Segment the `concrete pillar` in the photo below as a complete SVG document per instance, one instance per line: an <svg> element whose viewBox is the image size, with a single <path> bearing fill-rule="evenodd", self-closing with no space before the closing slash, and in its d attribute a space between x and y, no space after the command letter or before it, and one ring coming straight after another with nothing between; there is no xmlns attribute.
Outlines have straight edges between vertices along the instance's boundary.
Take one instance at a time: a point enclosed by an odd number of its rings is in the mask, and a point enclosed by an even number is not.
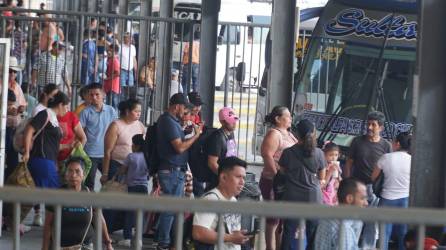
<svg viewBox="0 0 446 250"><path fill-rule="evenodd" d="M129 14L128 13L128 0L119 0L118 3L118 14L125 15ZM121 34L123 34L126 30L125 31L126 27L125 28L126 23L121 20L117 21L117 33L120 40L121 38Z"/></svg>
<svg viewBox="0 0 446 250"><path fill-rule="evenodd" d="M102 12L105 13L110 13L112 10L113 4L113 0L103 0L102 5Z"/></svg>
<svg viewBox="0 0 446 250"><path fill-rule="evenodd" d="M275 0L273 4L273 10L271 34L272 42L272 55L271 72L268 85L269 98L267 103L270 110L275 105L283 105L291 108L292 100L292 95L294 54L296 31L296 0Z"/></svg>
<svg viewBox="0 0 446 250"><path fill-rule="evenodd" d="M446 30L440 29L432 29L432 27L441 27L442 23L441 18L446 15L446 1L438 0L426 0L420 1L421 7L421 11L419 19L419 30L417 35L418 41L417 74L414 79L414 107L415 137L413 148L413 155L411 177L410 202L411 206L424 207L437 207L444 208L446 204L446 199L445 184L446 176L445 165L446 159L445 155L446 137L445 129L446 125L446 114L445 110L446 102L446 72L444 69L444 61L446 57Z"/></svg>
<svg viewBox="0 0 446 250"><path fill-rule="evenodd" d="M142 68L149 58L148 59L149 43L150 35L148 31L150 31L149 22L147 21L140 21L140 25L139 40L138 56L139 68ZM143 16L152 16L152 4L153 0L141 0L140 15Z"/></svg>
<svg viewBox="0 0 446 250"><path fill-rule="evenodd" d="M168 95L170 83L171 73L171 66L172 44L173 39L172 34L172 24L171 24L162 21L159 25L159 34L157 42L156 63L156 87L154 109L154 119L157 119L162 112L167 108L169 96ZM173 17L173 12L174 0L162 0L160 7L160 17L169 18Z"/></svg>
<svg viewBox="0 0 446 250"><path fill-rule="evenodd" d="M213 122L215 91L216 56L217 46L218 18L218 14L220 10L221 0L202 0L201 32L200 53L200 73L199 77L200 87L200 93L204 103L206 103L202 109L202 117L205 124L212 126Z"/></svg>

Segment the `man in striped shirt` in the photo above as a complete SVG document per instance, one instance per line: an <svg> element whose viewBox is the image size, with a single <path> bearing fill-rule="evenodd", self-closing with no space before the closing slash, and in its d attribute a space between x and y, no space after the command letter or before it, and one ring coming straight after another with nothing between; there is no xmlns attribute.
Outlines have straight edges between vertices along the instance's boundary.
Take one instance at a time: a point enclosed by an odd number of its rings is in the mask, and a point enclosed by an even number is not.
<svg viewBox="0 0 446 250"><path fill-rule="evenodd" d="M362 221L354 220L346 220L342 221L338 220L325 220L320 221L316 232L315 243L315 249L319 250L359 250L358 243L363 224ZM343 205L348 205L360 207L365 207L368 205L366 187L362 182L352 178L348 178L341 181L337 194L338 196L339 203ZM345 230L340 240L340 236L341 222ZM340 245L342 241L342 249Z"/></svg>
<svg viewBox="0 0 446 250"><path fill-rule="evenodd" d="M52 49L41 53L37 62L33 65L32 78L32 84L34 85L43 86L51 83L59 86L63 84L66 86L66 90L63 92L71 93L71 88L70 83L66 76L67 76L66 60L64 54L65 45L61 42L55 41L52 46Z"/></svg>

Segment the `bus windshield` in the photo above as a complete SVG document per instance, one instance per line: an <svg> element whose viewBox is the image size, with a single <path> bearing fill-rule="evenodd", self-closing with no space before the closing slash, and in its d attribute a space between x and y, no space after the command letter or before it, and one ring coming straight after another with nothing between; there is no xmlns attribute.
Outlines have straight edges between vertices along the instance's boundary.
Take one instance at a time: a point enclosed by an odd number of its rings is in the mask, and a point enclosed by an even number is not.
<svg viewBox="0 0 446 250"><path fill-rule="evenodd" d="M411 124L412 91L413 75L415 68L415 61L416 53L415 48L408 48L384 46L378 47L363 43L356 43L347 39L343 40L330 38L313 37L312 41L300 79L298 90L300 98L304 98L303 105L304 115L311 116L320 131L326 128L327 119L335 116L350 121L342 124L333 124L329 131L353 135L362 134L363 121L370 110L376 110L385 111L388 120L394 123ZM323 121L315 120L315 116L319 116Z"/></svg>

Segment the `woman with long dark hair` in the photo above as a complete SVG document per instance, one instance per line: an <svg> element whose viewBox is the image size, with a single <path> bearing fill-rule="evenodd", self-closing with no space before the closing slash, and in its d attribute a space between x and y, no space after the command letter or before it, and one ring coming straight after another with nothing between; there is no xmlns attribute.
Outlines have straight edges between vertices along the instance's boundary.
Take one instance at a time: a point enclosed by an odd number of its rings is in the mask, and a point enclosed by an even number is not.
<svg viewBox="0 0 446 250"><path fill-rule="evenodd" d="M325 179L325 159L322 150L316 147L316 132L314 124L307 120L301 120L297 125L295 129L298 139L298 143L289 148L284 150L278 164L286 177L285 187L285 191L283 195L283 200L290 201L322 204L321 184L324 185ZM283 233L281 250L295 249L297 242L295 238L298 220L293 219L287 219L284 223L284 228ZM307 219L306 225L307 249L313 249L313 242L317 226L317 221Z"/></svg>
<svg viewBox="0 0 446 250"><path fill-rule="evenodd" d="M273 191L273 179L280 169L278 162L284 150L292 146L297 143L297 140L289 130L292 121L291 114L287 107L283 106L277 106L272 109L271 113L265 116L265 124L270 126L270 128L266 134L261 146L261 154L264 161L264 165L259 184L261 190L262 196L264 200L273 200L275 199ZM265 232L266 248L267 250L280 249L280 234L278 234L277 229L279 223L279 219L268 218Z"/></svg>
<svg viewBox="0 0 446 250"><path fill-rule="evenodd" d="M29 160L29 169L37 187L45 188L59 188L59 176L57 172L57 157L59 152L62 135L57 116L63 116L67 113L69 101L69 99L64 93L59 91L51 98L47 101L48 108L39 112L30 122L25 131L25 138L23 160L26 164ZM33 142L33 135L35 137Z"/></svg>

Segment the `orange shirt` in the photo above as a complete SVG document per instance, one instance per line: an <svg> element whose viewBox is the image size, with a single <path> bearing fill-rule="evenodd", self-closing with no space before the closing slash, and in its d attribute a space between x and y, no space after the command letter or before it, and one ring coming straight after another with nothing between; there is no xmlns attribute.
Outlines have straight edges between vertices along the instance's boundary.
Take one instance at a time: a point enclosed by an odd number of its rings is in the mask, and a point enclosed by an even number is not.
<svg viewBox="0 0 446 250"><path fill-rule="evenodd" d="M192 63L195 64L199 64L199 50L200 44L198 41L194 41L193 43L192 56ZM189 62L189 42L188 42L186 43L185 43L183 51L183 64L188 64Z"/></svg>

